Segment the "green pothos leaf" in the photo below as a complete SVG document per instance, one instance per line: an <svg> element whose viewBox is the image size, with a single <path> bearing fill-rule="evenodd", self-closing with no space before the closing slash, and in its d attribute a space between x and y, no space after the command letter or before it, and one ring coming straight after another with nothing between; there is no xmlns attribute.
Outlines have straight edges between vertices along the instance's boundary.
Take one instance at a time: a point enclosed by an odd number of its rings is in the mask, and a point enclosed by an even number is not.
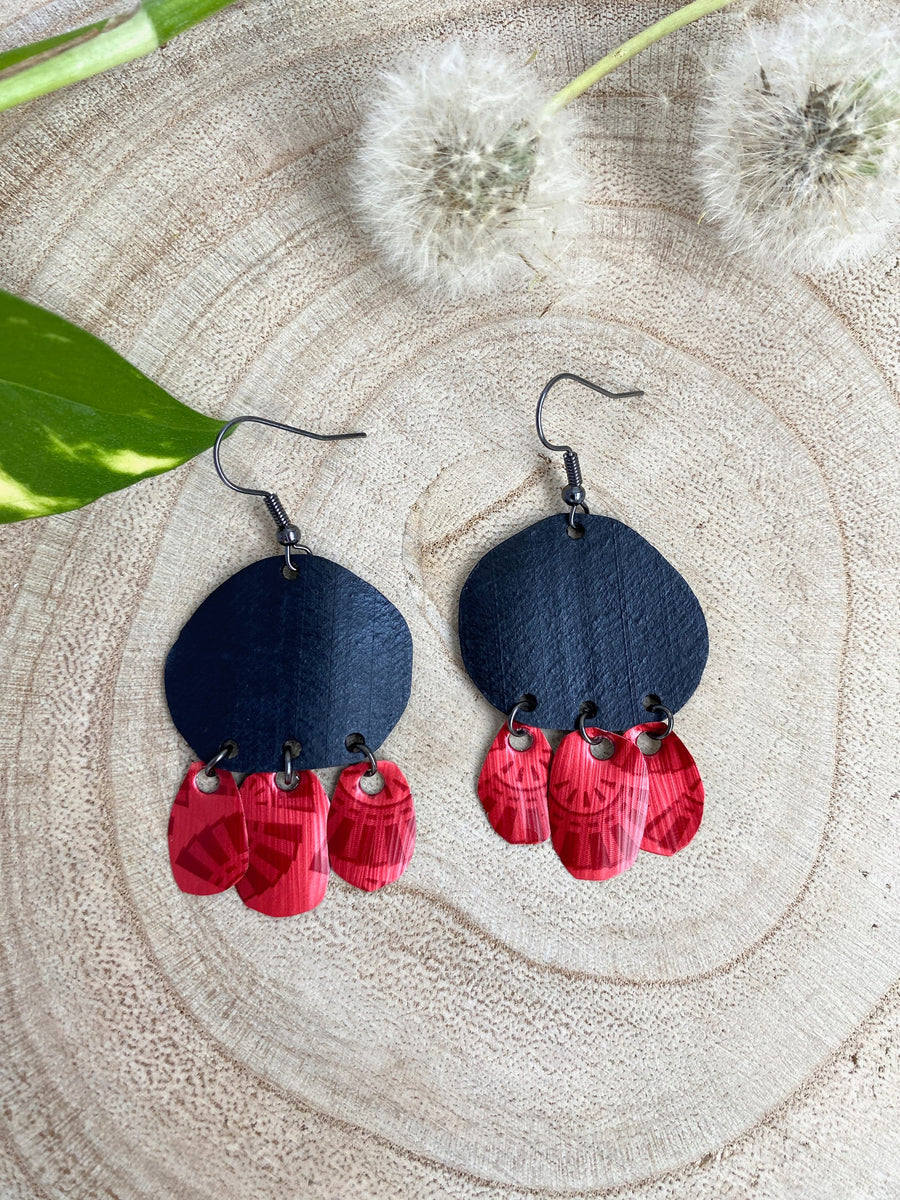
<svg viewBox="0 0 900 1200"><path fill-rule="evenodd" d="M222 424L181 404L96 337L39 307L0 290L0 522L10 522L78 508L107 493L178 466L211 445Z"/></svg>

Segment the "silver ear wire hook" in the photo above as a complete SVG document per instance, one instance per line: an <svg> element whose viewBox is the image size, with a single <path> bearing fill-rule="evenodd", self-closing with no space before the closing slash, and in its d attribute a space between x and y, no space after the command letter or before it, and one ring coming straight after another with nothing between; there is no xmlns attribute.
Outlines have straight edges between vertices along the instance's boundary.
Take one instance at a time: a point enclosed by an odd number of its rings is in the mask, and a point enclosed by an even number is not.
<svg viewBox="0 0 900 1200"><path fill-rule="evenodd" d="M292 573L296 571L291 556L291 548L299 546L300 532L290 520L277 494L266 490L239 486L227 477L221 464L220 453L221 443L231 429L244 422L252 422L310 438L323 441L366 437L365 432L322 434L309 431L268 419L250 415L245 415L233 419L224 425L218 434L213 447L213 458L216 471L223 483L231 489L243 494L261 496L278 529L278 543L284 547L285 567Z"/></svg>
<svg viewBox="0 0 900 1200"><path fill-rule="evenodd" d="M568 372L562 372L551 378L541 391L537 405L535 419L537 434L542 444L550 451L563 453L567 479L567 483L561 490L563 501L569 508L568 523L571 531L582 529L575 521L575 513L580 508L586 515L590 511L585 501L586 493L583 486L580 465L577 453L569 445L556 445L548 442L543 429L543 410L546 399L553 386L562 380L572 380L606 397L613 399L633 398L643 396L644 392L639 390L617 393L608 390L584 378Z"/></svg>

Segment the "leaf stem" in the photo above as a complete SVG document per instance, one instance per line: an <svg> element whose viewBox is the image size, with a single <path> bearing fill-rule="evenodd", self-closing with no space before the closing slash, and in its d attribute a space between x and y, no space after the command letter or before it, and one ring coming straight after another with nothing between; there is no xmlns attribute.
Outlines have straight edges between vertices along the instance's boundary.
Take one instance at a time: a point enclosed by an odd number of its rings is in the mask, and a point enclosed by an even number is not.
<svg viewBox="0 0 900 1200"><path fill-rule="evenodd" d="M579 75L556 94L548 103L545 110L549 114L555 113L579 97L590 87L619 66L665 36L703 16L723 8L734 0L692 0L692 2L670 14L627 41Z"/></svg>
<svg viewBox="0 0 900 1200"><path fill-rule="evenodd" d="M11 72L7 70L28 59L36 59L54 52L58 52L60 47L85 40L96 35L109 23L107 19L36 42L0 53L0 76Z"/></svg>
<svg viewBox="0 0 900 1200"><path fill-rule="evenodd" d="M173 37L233 2L233 0L143 0L142 6L156 29L160 44L164 44Z"/></svg>
<svg viewBox="0 0 900 1200"><path fill-rule="evenodd" d="M231 2L233 0L146 0L131 13L0 55L0 111L4 110L150 53L175 36Z"/></svg>

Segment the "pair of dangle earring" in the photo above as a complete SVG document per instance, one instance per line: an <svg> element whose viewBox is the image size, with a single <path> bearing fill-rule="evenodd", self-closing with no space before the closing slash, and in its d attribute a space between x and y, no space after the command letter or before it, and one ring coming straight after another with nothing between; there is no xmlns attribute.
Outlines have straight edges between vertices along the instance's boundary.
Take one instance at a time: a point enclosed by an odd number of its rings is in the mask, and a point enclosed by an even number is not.
<svg viewBox="0 0 900 1200"><path fill-rule="evenodd" d="M309 553L276 493L236 485L225 475L220 457L223 438L236 426L249 421L320 440L364 437L362 433L324 435L245 415L223 425L214 446L214 463L221 480L235 491L261 497L276 525L282 555L261 559L228 578L199 605L170 649L165 666L165 691L173 723L201 760L190 766L172 808L167 835L175 883L186 893L208 895L235 887L245 905L272 917L290 916L315 908L325 896L330 868L354 886L371 892L399 878L412 858L416 818L409 785L397 764L377 759L373 753L388 736L407 706L411 685L412 639L401 613L375 588L337 563ZM314 769L345 764L330 804ZM247 775L239 787L231 772Z"/></svg>
<svg viewBox="0 0 900 1200"><path fill-rule="evenodd" d="M399 767L373 755L404 712L411 691L411 634L401 614L381 593L353 573L305 549L276 494L233 484L220 465L221 441L234 426L249 420L323 441L364 434L320 435L261 418L239 417L222 427L214 448L215 470L232 490L262 497L276 524L284 558L265 558L230 577L201 604L182 630L166 661L166 695L174 723L201 760L191 765L171 811L168 845L176 883L187 893L210 894L235 886L245 904L273 917L314 909L324 896L330 869L369 892L399 878L412 857L416 820L409 787ZM461 590L458 633L465 667L486 699L507 716L481 769L478 792L492 827L512 844L551 841L566 869L578 879L608 879L632 866L640 849L669 856L689 844L703 817L703 786L695 762L673 730L674 715L699 685L708 654L707 627L699 602L682 576L641 536L618 520L589 514L577 453L544 437L542 413L552 386L569 379L615 400L643 393L612 393L576 375L561 373L549 381L537 401L536 430L543 446L564 456L567 481L561 492L568 512L539 521L496 547L477 564ZM330 806L314 769L354 760L341 774ZM542 729L570 730L554 756ZM248 774L239 788L230 771Z"/></svg>
<svg viewBox="0 0 900 1200"><path fill-rule="evenodd" d="M491 704L508 715L485 759L477 790L492 828L511 844L541 843L549 837L565 868L578 879L601 880L618 875L635 863L639 849L669 856L688 844L700 826L704 788L694 760L673 729L675 713L697 688L708 656L708 633L701 605L683 577L640 534L613 518L589 514L577 453L568 445L553 445L544 435L542 409L553 385L568 379L614 400L640 396L642 392L613 393L567 371L552 378L540 394L536 412L537 437L548 450L563 453L567 479L561 495L569 512L541 520L495 547L475 566L461 591L458 633L463 660L472 679ZM569 730L554 755L542 729Z"/></svg>

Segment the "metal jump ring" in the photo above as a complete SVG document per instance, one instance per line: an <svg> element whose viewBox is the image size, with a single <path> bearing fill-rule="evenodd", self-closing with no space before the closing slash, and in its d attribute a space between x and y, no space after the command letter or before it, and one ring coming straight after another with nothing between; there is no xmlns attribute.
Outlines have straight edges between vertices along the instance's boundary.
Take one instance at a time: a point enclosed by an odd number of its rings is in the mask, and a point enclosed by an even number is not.
<svg viewBox="0 0 900 1200"><path fill-rule="evenodd" d="M286 742L283 747L283 776L285 789L290 790L294 787L296 777L293 770L293 764L294 760L291 753L290 743Z"/></svg>
<svg viewBox="0 0 900 1200"><path fill-rule="evenodd" d="M363 754L368 760L370 765L368 769L364 772L365 777L370 778L378 773L378 766L374 754L362 738L356 739L349 738L354 744L346 746L349 751Z"/></svg>
<svg viewBox="0 0 900 1200"><path fill-rule="evenodd" d="M211 778L215 775L216 769L223 760L234 757L237 751L236 743L231 740L226 740L221 745L220 749L206 765L204 769L204 773Z"/></svg>
<svg viewBox="0 0 900 1200"><path fill-rule="evenodd" d="M525 699L520 699L513 707L507 718L507 725L508 733L512 736L529 731L527 726L523 726L519 729L514 728L514 723L520 709L529 712L534 711L534 705L529 705Z"/></svg>
<svg viewBox="0 0 900 1200"><path fill-rule="evenodd" d="M587 734L585 726L588 718L588 714L580 711L577 723L577 729L582 738L590 745L597 745L604 740L604 735L601 734L593 738Z"/></svg>
<svg viewBox="0 0 900 1200"><path fill-rule="evenodd" d="M663 705L655 705L650 711L653 713L662 713L666 724L666 728L664 732L658 734L648 732L650 737L657 741L661 742L673 732L674 722L674 713Z"/></svg>

